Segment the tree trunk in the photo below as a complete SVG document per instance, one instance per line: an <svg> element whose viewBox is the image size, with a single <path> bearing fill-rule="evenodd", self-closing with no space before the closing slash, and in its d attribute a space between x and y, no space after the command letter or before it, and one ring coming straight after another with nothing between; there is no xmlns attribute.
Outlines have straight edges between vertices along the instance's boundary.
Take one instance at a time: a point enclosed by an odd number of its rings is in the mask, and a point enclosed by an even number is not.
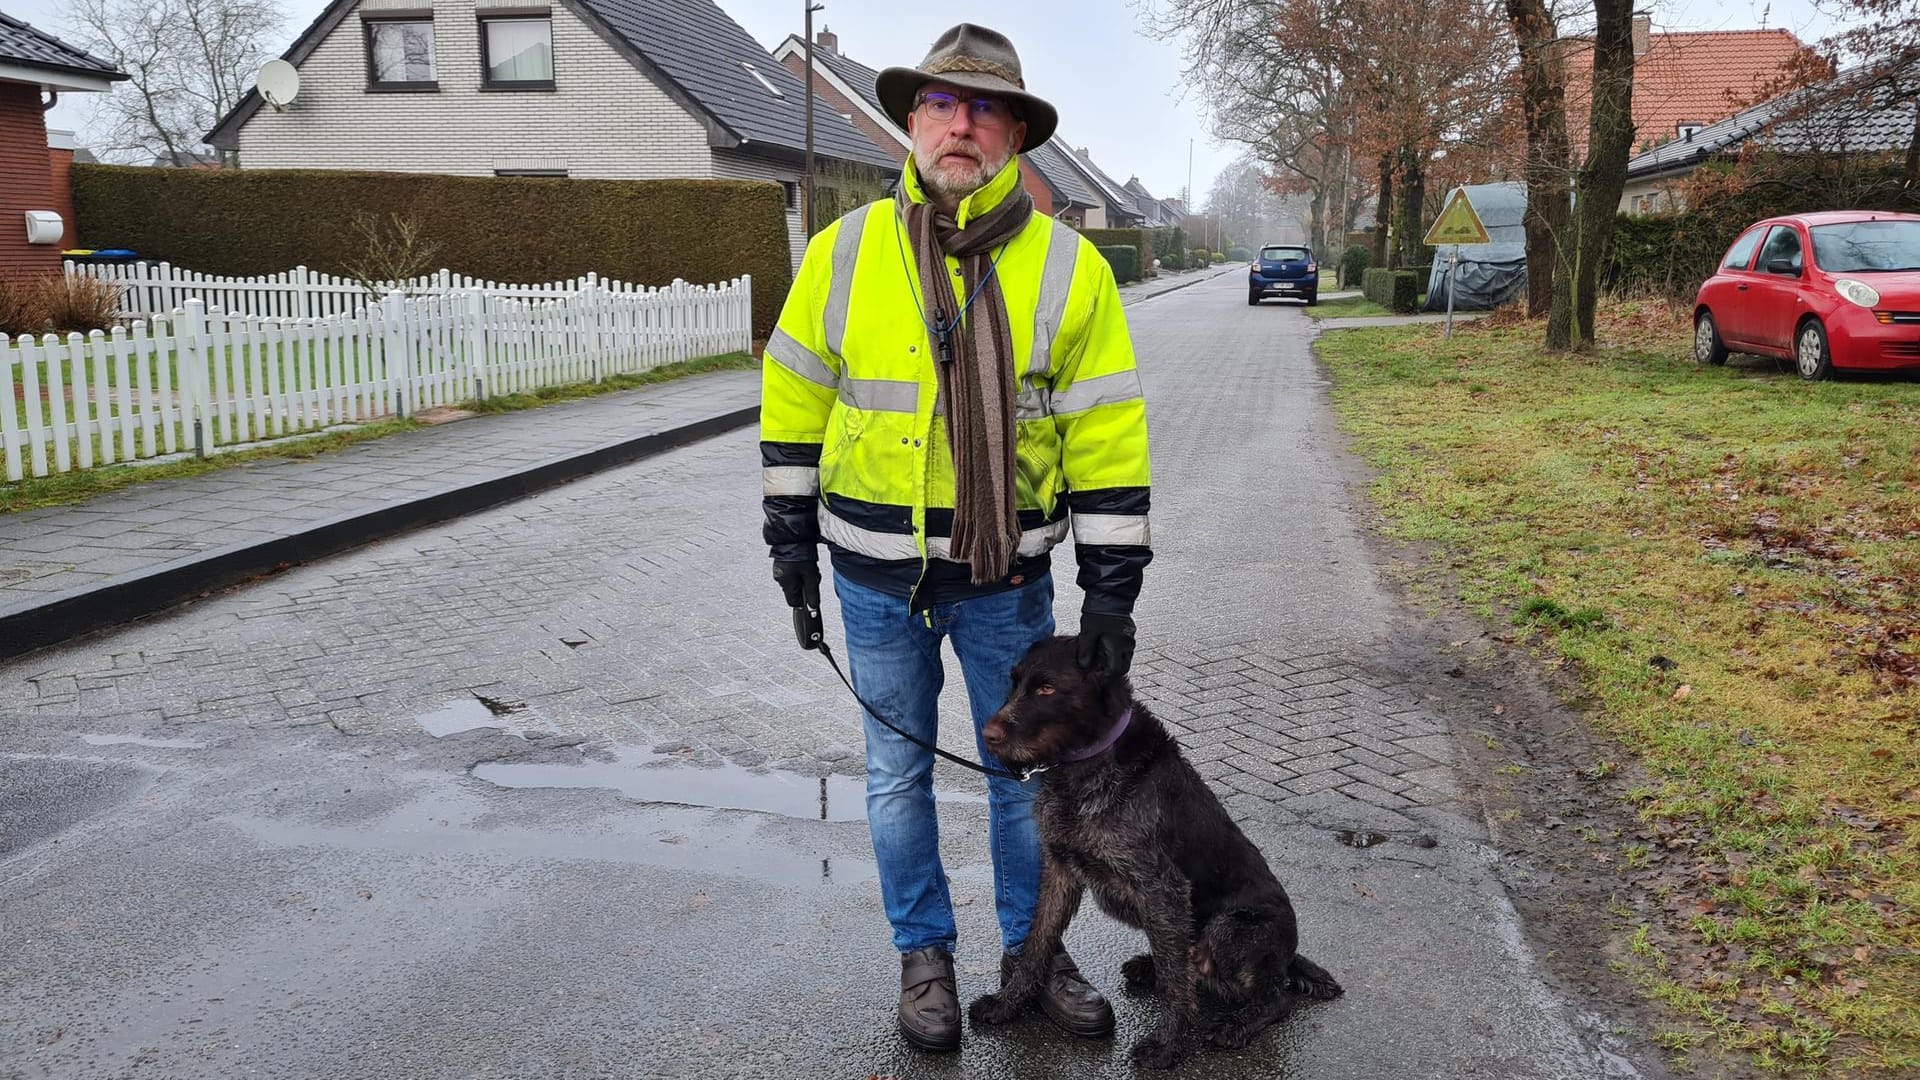
<svg viewBox="0 0 1920 1080"><path fill-rule="evenodd" d="M1309 229L1307 240L1309 246L1316 252L1325 252L1326 222L1326 207L1327 201L1324 184L1316 183L1311 186Z"/></svg>
<svg viewBox="0 0 1920 1080"><path fill-rule="evenodd" d="M1393 160L1391 154L1381 154L1379 161L1379 178L1374 227L1373 248L1371 265L1375 267L1387 267L1389 262L1389 223L1392 219L1393 197Z"/></svg>
<svg viewBox="0 0 1920 1080"><path fill-rule="evenodd" d="M1593 56L1592 104L1587 159L1577 179L1575 206L1576 254L1573 264L1573 310L1579 343L1592 344L1600 272L1616 221L1635 129L1631 109L1634 73L1631 0L1595 0L1596 28Z"/></svg>
<svg viewBox="0 0 1920 1080"><path fill-rule="evenodd" d="M1566 74L1564 52L1545 0L1506 0L1506 11L1519 47L1522 106L1527 142L1524 176L1527 188L1527 208L1523 219L1528 277L1528 315L1536 318L1549 312L1561 239L1567 236L1572 214L1568 194L1571 169L1565 105Z"/></svg>
<svg viewBox="0 0 1920 1080"><path fill-rule="evenodd" d="M1909 145L1906 152L1904 166L1904 187L1910 190L1920 185L1920 103L1915 103L1915 116L1914 125L1909 138Z"/></svg>
<svg viewBox="0 0 1920 1080"><path fill-rule="evenodd" d="M1423 224L1425 193L1424 165L1421 154L1415 147L1407 146L1400 151L1403 188L1401 199L1397 249L1397 267L1417 267L1426 261L1423 239L1425 232Z"/></svg>
<svg viewBox="0 0 1920 1080"><path fill-rule="evenodd" d="M1327 199L1327 226L1326 247L1319 249L1322 261L1330 259L1337 264L1344 249L1349 228L1346 212L1348 198L1347 151L1342 147L1334 147L1329 155L1330 192Z"/></svg>

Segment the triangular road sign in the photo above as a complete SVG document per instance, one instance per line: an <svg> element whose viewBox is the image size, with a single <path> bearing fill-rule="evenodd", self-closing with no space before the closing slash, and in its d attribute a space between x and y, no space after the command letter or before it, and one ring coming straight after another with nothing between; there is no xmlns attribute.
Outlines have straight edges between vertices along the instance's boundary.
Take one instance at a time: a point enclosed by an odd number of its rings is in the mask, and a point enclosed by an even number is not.
<svg viewBox="0 0 1920 1080"><path fill-rule="evenodd" d="M1490 236L1475 211L1463 188L1455 188L1443 209L1424 238L1426 246L1465 244L1484 244L1490 242Z"/></svg>

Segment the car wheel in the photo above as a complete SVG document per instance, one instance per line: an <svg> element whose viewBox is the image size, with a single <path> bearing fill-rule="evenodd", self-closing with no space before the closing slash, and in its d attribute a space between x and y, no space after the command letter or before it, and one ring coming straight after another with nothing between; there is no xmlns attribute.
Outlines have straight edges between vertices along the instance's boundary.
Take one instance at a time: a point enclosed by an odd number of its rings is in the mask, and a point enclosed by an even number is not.
<svg viewBox="0 0 1920 1080"><path fill-rule="evenodd" d="M1823 325L1816 319L1809 319L1801 326L1796 335L1795 356L1797 370L1802 379L1812 381L1827 379L1832 373L1831 355L1827 338Z"/></svg>
<svg viewBox="0 0 1920 1080"><path fill-rule="evenodd" d="M1249 292L1248 301L1249 306L1257 306L1260 302L1260 295L1256 292Z"/></svg>
<svg viewBox="0 0 1920 1080"><path fill-rule="evenodd" d="M1305 304L1310 307L1317 305L1317 291L1305 293Z"/></svg>
<svg viewBox="0 0 1920 1080"><path fill-rule="evenodd" d="M1696 361L1703 364L1722 365L1726 363L1729 354L1728 350L1718 335L1715 323L1710 311L1703 310L1696 316L1693 351Z"/></svg>

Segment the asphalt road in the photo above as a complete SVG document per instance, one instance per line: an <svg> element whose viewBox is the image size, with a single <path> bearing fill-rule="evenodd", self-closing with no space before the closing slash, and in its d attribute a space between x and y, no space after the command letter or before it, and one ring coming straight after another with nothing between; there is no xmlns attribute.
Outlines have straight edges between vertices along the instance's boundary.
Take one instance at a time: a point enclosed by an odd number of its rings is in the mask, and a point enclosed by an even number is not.
<svg viewBox="0 0 1920 1080"><path fill-rule="evenodd" d="M1117 998L1118 1039L1081 1042L1034 1022L968 1036L962 1054L930 1059L901 1044L890 1024L897 979L859 804L858 726L831 675L795 650L757 539L757 455L745 431L282 576L0 669L0 1077L781 1077L1127 1075L1126 1043L1154 1022L1155 1003L1119 994L1118 966L1140 943L1089 908L1068 936L1084 968ZM1340 977L1348 996L1303 1008L1241 1053L1197 1052L1180 1076L1612 1078L1636 1073L1604 1047L1608 1021L1547 989L1491 868L1496 857L1452 777L1448 729L1405 692L1365 677L1354 661L1390 634L1396 611L1363 544L1353 485L1299 310L1248 307L1230 275L1128 308L1148 386L1154 441L1157 556L1141 608L1140 693L1172 722L1296 897L1305 951ZM979 784L943 769L943 847L960 906L962 996L992 989L998 962ZM1061 625L1076 621L1070 551L1058 557Z"/></svg>

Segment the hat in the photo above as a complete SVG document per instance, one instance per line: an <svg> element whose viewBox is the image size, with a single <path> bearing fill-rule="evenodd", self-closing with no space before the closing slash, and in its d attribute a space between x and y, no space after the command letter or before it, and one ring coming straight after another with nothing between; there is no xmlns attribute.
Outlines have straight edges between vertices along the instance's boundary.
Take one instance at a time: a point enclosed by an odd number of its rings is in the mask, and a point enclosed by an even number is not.
<svg viewBox="0 0 1920 1080"><path fill-rule="evenodd" d="M883 110L901 129L906 129L918 92L929 82L940 81L961 89L1004 98L1015 105L1028 128L1021 152L1040 146L1051 137L1057 126L1057 112L1051 104L1025 91L1018 54L1009 39L996 31L964 22L943 33L917 68L889 67L877 76L876 89Z"/></svg>

